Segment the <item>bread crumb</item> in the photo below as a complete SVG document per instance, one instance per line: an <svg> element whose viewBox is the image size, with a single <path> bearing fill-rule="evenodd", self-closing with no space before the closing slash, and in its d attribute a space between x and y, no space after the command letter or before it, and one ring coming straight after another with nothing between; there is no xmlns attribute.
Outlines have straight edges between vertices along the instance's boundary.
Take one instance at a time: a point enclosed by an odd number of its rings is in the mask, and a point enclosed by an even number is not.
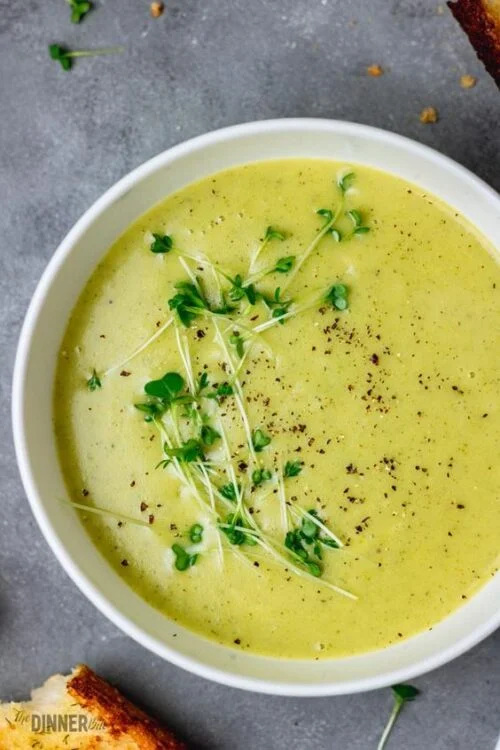
<svg viewBox="0 0 500 750"><path fill-rule="evenodd" d="M469 89L475 86L477 82L477 78L471 75L462 75L460 79L460 84L462 88Z"/></svg>
<svg viewBox="0 0 500 750"><path fill-rule="evenodd" d="M165 3L156 1L157 2L152 2L150 8L151 16L155 18L159 17L163 14L164 10L164 4Z"/></svg>
<svg viewBox="0 0 500 750"><path fill-rule="evenodd" d="M384 74L384 70L383 69L380 65L376 64L373 64L368 67L367 68L367 74L373 77L379 77L383 75Z"/></svg>
<svg viewBox="0 0 500 750"><path fill-rule="evenodd" d="M437 122L439 118L437 110L433 107L425 107L421 112L419 118L421 123L428 124L432 124Z"/></svg>

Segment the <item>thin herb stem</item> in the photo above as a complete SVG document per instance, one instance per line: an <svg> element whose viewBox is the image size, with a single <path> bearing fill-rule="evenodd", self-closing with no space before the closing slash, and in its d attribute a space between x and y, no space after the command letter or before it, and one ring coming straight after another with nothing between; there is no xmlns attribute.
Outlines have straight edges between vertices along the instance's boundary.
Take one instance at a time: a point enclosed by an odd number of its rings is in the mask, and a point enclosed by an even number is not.
<svg viewBox="0 0 500 750"><path fill-rule="evenodd" d="M294 280L301 268L321 241L329 232L338 220L343 209L344 203L343 198L341 198L337 210L329 221L324 225L304 252L299 258L294 267L289 274L287 279L282 287L282 293L285 293Z"/></svg>
<svg viewBox="0 0 500 750"><path fill-rule="evenodd" d="M386 726L381 737L378 745L376 750L382 750L386 747L387 741L398 716L403 706L403 702L396 701L394 705L388 721Z"/></svg>
<svg viewBox="0 0 500 750"><path fill-rule="evenodd" d="M148 528L152 528L148 522L133 518L117 512L93 506L77 503L73 501L64 499L63 502L79 510L100 515L110 516L112 518L125 522Z"/></svg>
<svg viewBox="0 0 500 750"><path fill-rule="evenodd" d="M123 360L116 364L111 366L103 373L103 377L108 375L118 369L123 367L144 351L148 347L166 331L171 326L174 321L174 317L171 317L148 339Z"/></svg>
<svg viewBox="0 0 500 750"><path fill-rule="evenodd" d="M220 329L217 320L213 319L213 324L215 328L217 340L223 351L226 360L229 365L234 381L235 399L241 415L249 451L253 464L257 464L257 459L254 448L252 438L252 434L245 408L241 384L237 375L237 370Z"/></svg>
<svg viewBox="0 0 500 750"><path fill-rule="evenodd" d="M124 49L122 46L116 46L116 47L91 50L77 50L65 52L64 56L69 58L90 57L110 55L123 53Z"/></svg>

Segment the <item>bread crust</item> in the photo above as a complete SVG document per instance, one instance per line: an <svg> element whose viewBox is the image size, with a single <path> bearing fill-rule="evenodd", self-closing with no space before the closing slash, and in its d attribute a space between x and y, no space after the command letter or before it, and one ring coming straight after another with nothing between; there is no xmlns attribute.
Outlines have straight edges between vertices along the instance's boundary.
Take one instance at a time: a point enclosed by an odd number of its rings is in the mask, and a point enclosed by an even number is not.
<svg viewBox="0 0 500 750"><path fill-rule="evenodd" d="M69 676L55 675L48 679L42 687L33 691L31 700L24 703L10 703L0 704L0 750L25 750L32 748L39 750L119 750L187 750L186 745L175 738L172 733L130 702L116 689L84 665L78 665ZM75 720L71 727L67 722L62 727L56 723L56 719ZM48 724L49 717L54 717L54 723Z"/></svg>
<svg viewBox="0 0 500 750"><path fill-rule="evenodd" d="M453 2L449 0L447 4L455 18L462 27L483 63L500 88L500 0L457 0Z"/></svg>
<svg viewBox="0 0 500 750"><path fill-rule="evenodd" d="M67 687L68 691L78 704L87 710L98 720L103 722L113 736L125 735L133 739L142 750L187 750L187 746L175 738L173 734L129 701L116 689L85 665L78 665L68 681Z"/></svg>

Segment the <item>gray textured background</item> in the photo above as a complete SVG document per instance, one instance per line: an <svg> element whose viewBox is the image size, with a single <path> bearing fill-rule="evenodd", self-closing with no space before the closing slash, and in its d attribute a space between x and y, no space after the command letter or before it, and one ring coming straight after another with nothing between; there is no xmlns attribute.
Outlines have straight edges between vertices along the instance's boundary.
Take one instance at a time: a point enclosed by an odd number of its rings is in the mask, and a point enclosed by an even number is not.
<svg viewBox="0 0 500 750"><path fill-rule="evenodd" d="M500 190L500 96L446 8L433 0L167 0L165 13L159 21L149 18L149 0L102 0L81 26L71 26L65 0L0 0L0 212L2 232L0 290L1 411L0 596L0 698L20 698L51 674L84 660L168 723L200 750L369 750L374 747L391 705L389 691L332 699L285 699L253 695L213 685L160 661L120 633L87 602L65 575L40 535L29 510L15 464L9 425L10 380L16 341L28 301L51 253L81 213L113 182L146 159L181 140L224 125L261 118L289 116L319 116L353 120L397 131L433 146L462 162ZM414 682L423 690L419 700L406 709L390 747L408 750L492 750L500 727L500 636L500 632L457 661ZM76 48L124 44L122 57L81 61L67 74L47 56L47 43L58 42ZM439 124L423 126L417 118L421 108L430 104L439 109ZM476 74L479 85L467 92L458 85L460 74ZM381 79L368 78L365 67L379 62L387 71Z"/></svg>

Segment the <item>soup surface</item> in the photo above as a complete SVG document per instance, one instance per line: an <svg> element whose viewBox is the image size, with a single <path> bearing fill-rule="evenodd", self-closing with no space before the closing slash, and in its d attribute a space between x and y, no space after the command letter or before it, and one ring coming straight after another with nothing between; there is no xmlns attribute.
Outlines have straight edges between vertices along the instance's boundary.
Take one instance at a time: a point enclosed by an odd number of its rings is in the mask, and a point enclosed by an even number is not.
<svg viewBox="0 0 500 750"><path fill-rule="evenodd" d="M397 178L365 167L311 160L254 163L217 174L174 193L127 229L96 268L74 310L61 349L55 388L55 429L69 496L97 547L132 588L175 621L222 644L278 657L318 658L349 655L387 646L430 627L462 604L497 570L500 511L498 446L499 428L500 275L493 250L470 224L433 196Z"/></svg>

